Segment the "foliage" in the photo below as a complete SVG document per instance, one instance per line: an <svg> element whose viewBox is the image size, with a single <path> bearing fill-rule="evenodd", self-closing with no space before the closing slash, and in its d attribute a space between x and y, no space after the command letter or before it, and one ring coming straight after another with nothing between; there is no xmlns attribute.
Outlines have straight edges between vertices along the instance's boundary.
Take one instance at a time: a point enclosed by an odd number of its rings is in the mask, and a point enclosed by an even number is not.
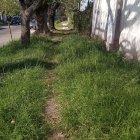
<svg viewBox="0 0 140 140"><path fill-rule="evenodd" d="M91 30L91 28L92 24L91 26L92 21L91 23L92 15L93 7L93 3L89 3L85 10L83 11L76 11L74 14L74 24L75 28L79 31L78 32L86 34L90 34Z"/></svg>
<svg viewBox="0 0 140 140"><path fill-rule="evenodd" d="M102 42L88 38L76 36L71 36L66 39L60 46L60 59L61 63L57 70L59 79L57 81L55 88L59 94L59 102L61 106L61 120L60 125L63 130L67 133L70 139L77 140L83 140L85 139L90 140L94 139L101 140L101 139L106 140L138 140L140 137L140 91L140 78L139 74L140 64L138 63L133 63L126 62L122 59L120 55L114 54L106 53L97 48L105 45Z"/></svg>
<svg viewBox="0 0 140 140"><path fill-rule="evenodd" d="M67 15L69 22L72 22L73 18L73 14L75 9L79 9L79 7L81 0L59 0L60 2L63 6L64 8L65 6L65 14Z"/></svg>
<svg viewBox="0 0 140 140"><path fill-rule="evenodd" d="M61 3L64 4L65 8L66 6L66 9L68 12L73 11L73 10L78 8L78 2L79 4L81 0L60 0Z"/></svg>
<svg viewBox="0 0 140 140"><path fill-rule="evenodd" d="M15 15L19 15L20 11L18 0L1 0L0 5L0 11L6 11L8 15L12 15L10 16Z"/></svg>

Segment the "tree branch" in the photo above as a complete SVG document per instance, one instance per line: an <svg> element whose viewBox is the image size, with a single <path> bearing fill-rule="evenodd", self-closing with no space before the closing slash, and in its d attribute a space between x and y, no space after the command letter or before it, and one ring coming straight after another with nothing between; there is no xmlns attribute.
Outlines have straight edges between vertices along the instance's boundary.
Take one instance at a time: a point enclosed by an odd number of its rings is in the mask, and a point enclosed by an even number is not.
<svg viewBox="0 0 140 140"><path fill-rule="evenodd" d="M37 8L41 5L42 1L43 0L35 0L31 6L27 9L25 11L25 15L28 16L32 15Z"/></svg>
<svg viewBox="0 0 140 140"><path fill-rule="evenodd" d="M26 8L26 5L24 0L19 0L20 5L23 10L27 9Z"/></svg>

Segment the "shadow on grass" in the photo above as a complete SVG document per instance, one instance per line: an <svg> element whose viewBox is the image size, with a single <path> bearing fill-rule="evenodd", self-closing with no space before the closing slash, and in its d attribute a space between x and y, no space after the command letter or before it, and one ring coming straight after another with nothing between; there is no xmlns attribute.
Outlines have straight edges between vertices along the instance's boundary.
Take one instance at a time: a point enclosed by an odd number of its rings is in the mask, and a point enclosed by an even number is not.
<svg viewBox="0 0 140 140"><path fill-rule="evenodd" d="M15 54L19 52L19 51L26 50L30 48L38 48L45 49L43 48L47 49L52 47L53 48L52 46L59 46L59 43L61 42L56 41L54 41L50 40L45 38L47 37L41 37L35 36L31 38L31 40L30 44L24 45L21 44L20 41L13 41L6 45L2 48L0 48L0 52L1 50L0 54L2 53L11 54Z"/></svg>
<svg viewBox="0 0 140 140"><path fill-rule="evenodd" d="M0 67L0 74L4 73L13 72L15 70L20 70L26 68L32 68L37 66L42 67L46 69L51 70L55 68L58 64L44 61L37 59L26 59L26 60L19 62L5 64L1 66Z"/></svg>

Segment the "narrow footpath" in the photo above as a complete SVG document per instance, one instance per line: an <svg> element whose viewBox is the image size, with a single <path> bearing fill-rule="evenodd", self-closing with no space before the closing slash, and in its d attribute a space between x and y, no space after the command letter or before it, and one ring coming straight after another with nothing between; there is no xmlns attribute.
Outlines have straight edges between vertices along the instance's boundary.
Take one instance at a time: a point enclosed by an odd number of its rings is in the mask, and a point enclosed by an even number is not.
<svg viewBox="0 0 140 140"><path fill-rule="evenodd" d="M47 86L49 87L47 87L49 94L49 99L47 101L45 108L45 118L51 129L51 130L48 140L67 140L66 136L65 135L60 129L58 126L59 126L60 120L60 116L59 105L57 101L57 97L56 92L54 89L54 83L56 79L57 81L57 74L54 68L53 70L49 70L47 76ZM57 57L58 56L54 56L54 58L52 58L51 63L58 65L59 63ZM51 40L59 41L63 39L60 37L56 37Z"/></svg>

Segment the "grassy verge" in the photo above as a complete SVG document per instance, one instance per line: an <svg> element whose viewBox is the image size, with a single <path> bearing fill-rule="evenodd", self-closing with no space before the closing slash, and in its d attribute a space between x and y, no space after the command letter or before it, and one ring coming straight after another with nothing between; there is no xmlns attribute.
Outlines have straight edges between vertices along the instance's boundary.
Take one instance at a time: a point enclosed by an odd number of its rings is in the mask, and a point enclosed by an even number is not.
<svg viewBox="0 0 140 140"><path fill-rule="evenodd" d="M62 120L60 124L61 128L68 134L71 139L78 140L92 140L96 139L101 140L136 140L140 139L140 75L140 64L136 63L131 64L124 61L119 55L113 54L103 53L98 47L104 46L101 42L97 41L91 41L90 39L77 36L73 36L67 38L60 46L60 59L61 65L57 69L58 74L59 78L55 87L59 95L59 100L61 107Z"/></svg>
<svg viewBox="0 0 140 140"><path fill-rule="evenodd" d="M43 114L44 110L43 106L46 102L46 98L48 97L49 93L47 89L47 85L46 81L48 70L52 69L56 66L50 61L55 53L55 48L54 46L58 45L57 42L50 41L45 38L41 37L34 37L31 42L31 44L27 46L23 46L18 42L13 42L0 49L0 140L15 140L28 139L26 140L33 139L38 139L42 140L42 139L46 138L49 131L49 127L45 121Z"/></svg>
<svg viewBox="0 0 140 140"><path fill-rule="evenodd" d="M43 114L44 110L43 107L49 94L49 90L47 87L47 81L48 71L55 68L56 64L51 61L56 54L60 51L59 60L61 63L56 69L58 76L54 91L58 92L58 97L61 108L61 121L60 125L61 129L65 131L72 140L92 140L96 139L101 140L139 140L140 136L140 82L139 72L140 68L140 63L126 63L119 55L106 53L102 52L100 48L104 46L102 42L83 37L75 36L68 36L60 45L59 51L57 48L58 42L53 42L43 37L34 37L31 42L31 44L27 46L23 46L18 42L13 42L0 49L0 140L4 140L39 139L47 139L50 129Z"/></svg>

